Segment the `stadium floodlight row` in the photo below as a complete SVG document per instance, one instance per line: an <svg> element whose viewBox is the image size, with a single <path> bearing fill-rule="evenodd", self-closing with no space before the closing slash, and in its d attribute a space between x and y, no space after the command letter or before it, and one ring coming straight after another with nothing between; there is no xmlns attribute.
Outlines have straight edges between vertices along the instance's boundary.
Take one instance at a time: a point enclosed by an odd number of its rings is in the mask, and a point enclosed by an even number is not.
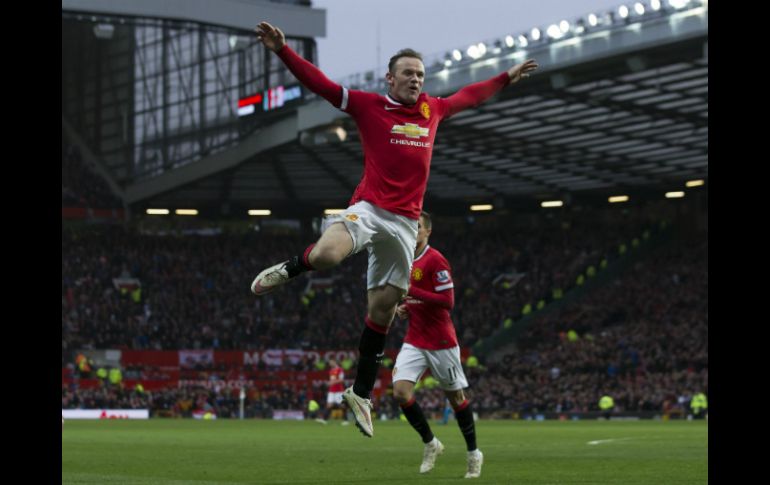
<svg viewBox="0 0 770 485"><path fill-rule="evenodd" d="M443 53L425 56L424 61L427 70L431 72L444 71L453 66L464 65L489 56L496 56L510 51L525 56L526 50L556 42L576 42L582 37L599 34L617 28L622 28L648 20L668 17L673 21L685 16L704 14L708 8L708 0L651 0L646 2L637 2L625 4L604 12L586 14L571 22L565 19L550 25L546 28L534 27L528 31L517 34L510 34L497 38L475 43L465 48L455 48ZM360 85L360 74L355 74L340 80L340 84L349 85L354 78ZM381 80L372 78L369 83L375 85ZM372 88L364 82L366 89Z"/></svg>
<svg viewBox="0 0 770 485"><path fill-rule="evenodd" d="M624 4L601 14L591 13L572 22L565 19L550 25L545 29L545 36L541 27L533 27L530 31L516 35L506 35L505 37L486 42L473 43L464 50L458 48L445 53L442 61L426 62L426 65L442 65L445 69L457 62L480 59L488 54L497 55L505 49L511 50L522 49L541 43L545 43L573 38L583 35L643 21L648 18L653 18L678 15L687 10L692 15L707 7L708 0L666 0L665 5L659 0L652 0L646 3L636 2L630 7Z"/></svg>
<svg viewBox="0 0 770 485"><path fill-rule="evenodd" d="M473 204L469 206L471 212L488 211L492 211L495 207L491 204ZM164 208L149 208L145 210L147 215L168 215L171 213L170 209ZM268 216L272 215L271 209L249 209L247 212L249 216ZM543 201L539 204L544 208L561 207L565 204L563 200L553 200L551 201ZM608 203L613 203L626 202L630 200L629 195L615 195L608 197ZM198 210L194 209L175 209L174 213L177 215L198 215ZM684 185L688 188L699 187L705 185L705 181L701 179L687 181ZM681 198L685 196L685 191L670 191L665 193L665 198ZM323 211L324 215L330 215L342 213L345 209L337 208L330 208Z"/></svg>

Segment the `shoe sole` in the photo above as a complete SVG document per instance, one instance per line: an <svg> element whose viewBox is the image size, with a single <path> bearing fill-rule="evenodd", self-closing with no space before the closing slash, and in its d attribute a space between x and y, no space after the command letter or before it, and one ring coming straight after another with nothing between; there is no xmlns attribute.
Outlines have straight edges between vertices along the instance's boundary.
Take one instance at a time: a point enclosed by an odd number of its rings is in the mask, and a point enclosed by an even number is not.
<svg viewBox="0 0 770 485"><path fill-rule="evenodd" d="M361 433L362 435L368 438L372 438L372 436L368 434L360 423L356 420L355 424L358 429Z"/></svg>

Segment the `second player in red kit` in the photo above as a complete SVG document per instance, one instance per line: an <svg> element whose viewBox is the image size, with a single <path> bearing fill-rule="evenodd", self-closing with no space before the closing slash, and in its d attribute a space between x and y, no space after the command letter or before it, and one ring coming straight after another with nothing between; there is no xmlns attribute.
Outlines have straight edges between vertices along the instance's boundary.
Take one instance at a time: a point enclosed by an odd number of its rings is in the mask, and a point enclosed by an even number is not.
<svg viewBox="0 0 770 485"><path fill-rule="evenodd" d="M393 369L393 393L410 425L418 432L424 444L423 457L419 473L427 473L433 469L437 458L444 450L444 445L435 437L421 408L414 395L415 386L427 369L438 382L454 410L459 428L466 442L467 454L467 470L464 478L476 478L480 476L483 462L483 455L476 445L475 423L470 403L466 398L463 389L469 386L461 364L460 351L450 313L454 305L454 285L449 264L440 252L429 246L428 242L432 229L432 221L428 212L423 212L420 219L415 259L411 274L411 284L405 302L396 309L399 317L408 319L408 330Z"/></svg>

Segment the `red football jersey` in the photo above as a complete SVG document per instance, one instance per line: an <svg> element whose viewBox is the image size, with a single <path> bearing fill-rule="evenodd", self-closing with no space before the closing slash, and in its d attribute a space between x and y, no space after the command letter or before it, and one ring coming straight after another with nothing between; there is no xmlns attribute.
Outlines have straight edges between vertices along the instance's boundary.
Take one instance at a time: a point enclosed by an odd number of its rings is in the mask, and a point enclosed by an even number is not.
<svg viewBox="0 0 770 485"><path fill-rule="evenodd" d="M438 125L440 121L463 110L476 106L493 95L509 83L507 70L492 78L466 86L447 98L434 98L422 92L413 106L404 105L387 96L347 89L330 80L315 66L296 54L287 44L278 51L279 56L299 81L312 91L327 100L334 106L350 114L357 123L364 153L364 174L351 199L351 205L363 199L391 212L417 220L422 210L423 197L426 190L432 151Z"/></svg>
<svg viewBox="0 0 770 485"><path fill-rule="evenodd" d="M360 136L364 155L364 171L363 176L350 201L351 205L361 200L365 200L388 211L414 219L418 219L422 209L423 198L426 190L434 142L439 124L447 112L446 101L421 93L416 103L411 106L402 105L387 95L343 89L343 99L341 108L355 119Z"/></svg>
<svg viewBox="0 0 770 485"><path fill-rule="evenodd" d="M450 348L458 345L455 329L448 309L433 303L425 302L408 296L406 301L409 311L409 321L407 333L404 342L423 349L434 350ZM428 245L415 259L412 268L410 279L410 285L432 293L452 292L454 287L449 264L442 254Z"/></svg>
<svg viewBox="0 0 770 485"><path fill-rule="evenodd" d="M340 379L341 381L338 383L330 385L328 392L344 392L344 383L342 380L344 380L344 373L342 367L337 367L330 370L330 378Z"/></svg>

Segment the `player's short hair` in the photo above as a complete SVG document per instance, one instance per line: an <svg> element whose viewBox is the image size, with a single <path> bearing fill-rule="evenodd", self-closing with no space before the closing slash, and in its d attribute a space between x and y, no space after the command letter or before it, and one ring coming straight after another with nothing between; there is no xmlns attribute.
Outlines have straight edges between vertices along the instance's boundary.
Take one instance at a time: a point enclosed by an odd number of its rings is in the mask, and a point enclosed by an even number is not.
<svg viewBox="0 0 770 485"><path fill-rule="evenodd" d="M424 211L421 212L421 217L424 218L425 224L425 228L429 230L432 229L432 223L431 216L428 212Z"/></svg>
<svg viewBox="0 0 770 485"><path fill-rule="evenodd" d="M410 48L406 48L397 52L394 56L390 58L389 65L388 63L389 72L393 73L393 70L397 60L403 57L410 57L418 59L423 62L422 54Z"/></svg>

